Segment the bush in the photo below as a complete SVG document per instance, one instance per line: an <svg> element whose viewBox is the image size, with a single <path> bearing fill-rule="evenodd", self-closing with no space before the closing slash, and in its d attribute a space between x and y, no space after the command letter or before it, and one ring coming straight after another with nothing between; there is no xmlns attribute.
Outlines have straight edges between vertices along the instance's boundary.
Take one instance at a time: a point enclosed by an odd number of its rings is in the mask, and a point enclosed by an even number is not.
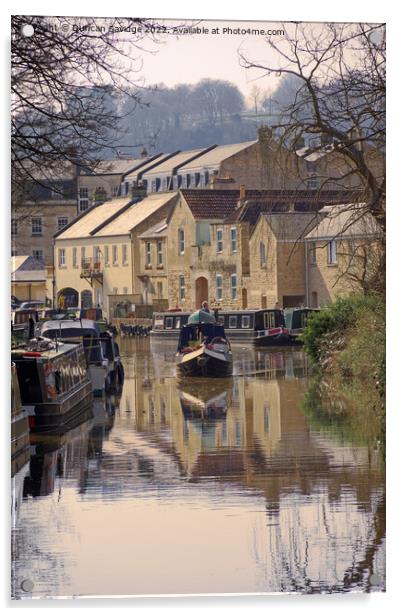
<svg viewBox="0 0 402 616"><path fill-rule="evenodd" d="M307 353L315 362L319 362L321 354L323 341L332 333L339 335L343 334L360 319L366 318L371 319L377 314L383 312L384 307L382 298L378 296L368 296L359 295L343 298L338 298L335 302L319 312L312 313L308 320L306 328L302 335L302 339Z"/></svg>

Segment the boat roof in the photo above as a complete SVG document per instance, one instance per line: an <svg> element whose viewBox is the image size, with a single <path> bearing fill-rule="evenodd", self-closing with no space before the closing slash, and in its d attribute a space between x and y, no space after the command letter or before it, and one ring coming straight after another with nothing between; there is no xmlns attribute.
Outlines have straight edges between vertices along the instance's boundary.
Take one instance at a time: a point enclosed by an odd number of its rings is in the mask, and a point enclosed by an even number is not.
<svg viewBox="0 0 402 616"><path fill-rule="evenodd" d="M81 343L77 343L72 342L68 343L62 342L58 342L57 347L58 348L54 348L41 351L37 351L41 354L37 357L48 359L50 360L65 354L69 351L78 347ZM30 351L27 349L13 349L11 352L12 360L17 360L19 356L23 357L24 353L28 353Z"/></svg>
<svg viewBox="0 0 402 616"><path fill-rule="evenodd" d="M45 321L42 326L42 333L47 330L58 330L77 329L77 334L80 329L84 330L93 331L99 334L99 328L96 322L92 320L86 319L69 319L67 320L53 320Z"/></svg>

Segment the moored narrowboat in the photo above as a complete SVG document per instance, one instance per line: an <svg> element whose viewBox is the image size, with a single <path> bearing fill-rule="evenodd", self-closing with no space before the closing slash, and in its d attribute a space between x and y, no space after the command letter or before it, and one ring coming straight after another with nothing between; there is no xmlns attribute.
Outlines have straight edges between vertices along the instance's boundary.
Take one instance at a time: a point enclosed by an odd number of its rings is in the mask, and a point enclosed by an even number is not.
<svg viewBox="0 0 402 616"><path fill-rule="evenodd" d="M11 448L12 470L14 475L26 461L26 452L29 460L29 425L28 414L22 405L16 365L13 361L11 364Z"/></svg>
<svg viewBox="0 0 402 616"><path fill-rule="evenodd" d="M221 377L231 375L233 370L233 362L231 348L222 325L217 324L214 316L201 310L190 315L187 324L181 328L176 357L176 364L178 373L184 376L204 376Z"/></svg>
<svg viewBox="0 0 402 616"><path fill-rule="evenodd" d="M291 343L285 323L283 311L279 309L247 309L249 310L213 311L218 324L222 325L230 338L231 342L251 343L257 346L278 346L287 345ZM151 334L151 339L177 339L182 327L187 323L190 313L176 311L174 312L162 312L154 313Z"/></svg>
<svg viewBox="0 0 402 616"><path fill-rule="evenodd" d="M289 332L289 335L293 343L297 343L302 344L302 341L300 340L300 336L303 332L306 326L308 320L312 314L319 312L319 309L303 307L299 308L293 308L285 309L284 313L286 326Z"/></svg>
<svg viewBox="0 0 402 616"><path fill-rule="evenodd" d="M111 388L111 374L113 367L105 355L102 346L99 326L93 320L85 319L72 319L70 320L54 320L43 323L41 330L41 335L48 338L65 342L82 342L84 349L94 395L102 395Z"/></svg>
<svg viewBox="0 0 402 616"><path fill-rule="evenodd" d="M22 408L28 413L30 431L65 431L74 419L92 403L92 387L88 374L84 350L82 344L71 344L47 341L34 341L22 348L12 349L11 358L15 364L22 404Z"/></svg>

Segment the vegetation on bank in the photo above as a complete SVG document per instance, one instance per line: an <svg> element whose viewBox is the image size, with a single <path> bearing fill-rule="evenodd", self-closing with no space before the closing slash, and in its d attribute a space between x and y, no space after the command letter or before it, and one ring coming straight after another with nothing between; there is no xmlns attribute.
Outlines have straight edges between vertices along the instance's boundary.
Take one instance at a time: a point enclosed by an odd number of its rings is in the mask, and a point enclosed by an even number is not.
<svg viewBox="0 0 402 616"><path fill-rule="evenodd" d="M385 440L385 302L383 297L358 295L347 298L340 298L326 309L316 313L309 319L303 338L306 352L318 368L317 375L312 381L304 402L304 410L313 419L324 425L329 423L344 435L348 433L366 442L376 441L383 445Z"/></svg>

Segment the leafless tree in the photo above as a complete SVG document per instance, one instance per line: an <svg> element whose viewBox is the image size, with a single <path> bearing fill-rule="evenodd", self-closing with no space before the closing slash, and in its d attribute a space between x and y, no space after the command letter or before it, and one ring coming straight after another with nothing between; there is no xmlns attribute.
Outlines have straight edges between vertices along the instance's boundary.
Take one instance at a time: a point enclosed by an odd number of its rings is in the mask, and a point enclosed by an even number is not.
<svg viewBox="0 0 402 616"><path fill-rule="evenodd" d="M83 164L96 169L100 151L107 149L111 157L122 147L119 142L120 96L130 97L131 110L141 103L141 91L146 86L141 78L142 56L145 52L155 53L159 42L169 32L167 27L153 21L127 18L90 18L14 16L12 20L11 72L12 110L12 184L13 202L18 203L22 195L33 188L31 197L35 198L39 188L53 188L56 192L63 189L55 180L71 165ZM23 36L27 26L33 26L33 36Z"/></svg>
<svg viewBox="0 0 402 616"><path fill-rule="evenodd" d="M282 109L282 120L277 127L281 143L300 151L302 141L309 137L311 142L304 152L311 168L316 167L313 153L317 154L316 161L321 156L331 155L334 161L336 155L343 163L334 177L316 171L321 188L335 180L340 187L360 186L364 193L367 210L374 216L381 228L385 231L385 174L384 161L385 139L385 46L384 29L383 25L358 24L284 24L285 35L279 39L272 37L266 40L277 60L265 63L256 62L242 54L239 61L247 68L259 69L268 75L275 74L291 78L299 84L290 103Z"/></svg>

